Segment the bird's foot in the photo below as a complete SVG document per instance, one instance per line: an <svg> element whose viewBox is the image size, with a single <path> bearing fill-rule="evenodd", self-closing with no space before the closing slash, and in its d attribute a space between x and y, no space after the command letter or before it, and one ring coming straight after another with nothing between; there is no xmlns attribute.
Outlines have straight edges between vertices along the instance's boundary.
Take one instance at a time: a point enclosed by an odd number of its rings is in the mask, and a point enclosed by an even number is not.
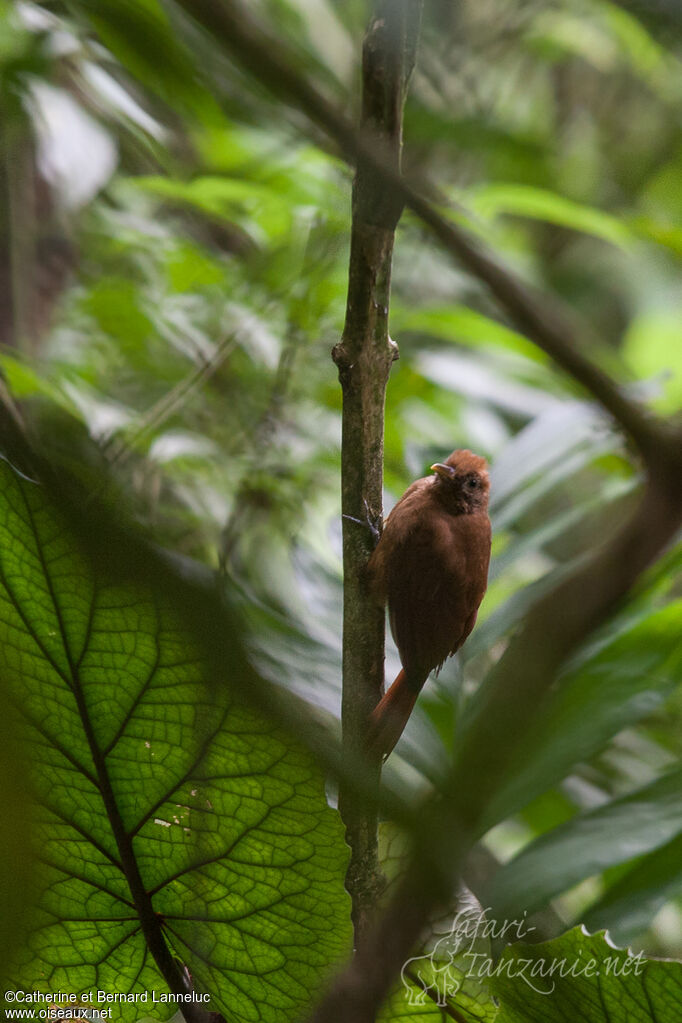
<svg viewBox="0 0 682 1023"><path fill-rule="evenodd" d="M364 502L366 514L366 519L361 519L344 513L341 517L368 529L372 537L374 546L378 544L381 535L382 525L382 515L374 516L370 511L366 498Z"/></svg>

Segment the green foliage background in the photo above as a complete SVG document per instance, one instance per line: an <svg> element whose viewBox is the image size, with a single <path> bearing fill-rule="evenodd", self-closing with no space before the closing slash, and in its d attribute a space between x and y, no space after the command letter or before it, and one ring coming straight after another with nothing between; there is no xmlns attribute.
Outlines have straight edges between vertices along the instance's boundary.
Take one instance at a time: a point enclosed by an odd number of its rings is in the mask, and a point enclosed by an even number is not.
<svg viewBox="0 0 682 1023"><path fill-rule="evenodd" d="M113 475L115 496L161 545L225 575L249 625L249 654L263 675L301 695L332 723L339 712L341 591L339 507L340 394L329 352L343 328L351 172L305 122L227 60L172 2L0 4L0 77L2 221L0 363L5 381L45 456L94 487L103 470ZM468 224L528 281L556 295L591 323L599 345L592 354L624 384L666 413L680 408L682 283L682 18L673 8L591 0L482 0L478 4L427 3L419 60L406 111L406 167L427 168ZM430 683L387 770L408 794L419 795L436 785L456 739L457 719L529 606L628 514L640 481L638 465L602 413L500 316L477 282L448 262L407 214L397 236L391 332L402 353L389 382L386 428L386 506L435 459L462 445L492 460L494 549L489 592L462 658ZM503 915L539 910L547 939L582 921L650 954L682 955L682 783L680 772L682 628L681 547L675 546L645 578L616 616L569 664L504 791L498 794L480 850L475 895ZM295 52L299 67L351 116L355 111L365 5L331 0L267 0L258 12ZM398 668L390 648L386 675Z"/></svg>

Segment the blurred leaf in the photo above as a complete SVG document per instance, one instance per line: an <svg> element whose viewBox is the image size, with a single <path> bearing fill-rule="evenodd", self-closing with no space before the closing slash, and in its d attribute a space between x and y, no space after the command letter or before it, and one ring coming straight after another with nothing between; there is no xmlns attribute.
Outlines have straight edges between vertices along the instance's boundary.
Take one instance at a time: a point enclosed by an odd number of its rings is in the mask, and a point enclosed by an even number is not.
<svg viewBox="0 0 682 1023"><path fill-rule="evenodd" d="M469 202L478 214L484 217L492 217L501 214L510 214L541 220L594 236L622 248L628 248L635 238L621 220L600 210L581 205L552 192L523 185L500 185L496 184L478 188Z"/></svg>
<svg viewBox="0 0 682 1023"><path fill-rule="evenodd" d="M609 480L598 495L570 509L564 513L558 513L536 528L530 528L521 535L518 540L512 540L494 560L490 576L495 579L506 572L519 559L527 559L540 552L550 543L572 531L577 531L596 510L604 512L609 506L619 502L626 495L631 493L636 483L632 480L624 480L616 477ZM513 502L513 516L510 509L496 520L496 525L502 525L506 517L508 524L518 521L519 502ZM536 502L546 495L551 488L547 485L547 481L543 478L543 486L534 486L528 488ZM564 468L581 469L587 462L576 455L567 461ZM556 473L548 473L555 485L560 482ZM533 506L530 500L527 507Z"/></svg>
<svg viewBox="0 0 682 1023"><path fill-rule="evenodd" d="M679 342L680 307L667 309L656 306L634 318L628 328L623 345L624 356L636 374L644 378L657 376L662 383L662 395L654 403L663 411L674 412L682 406L682 347Z"/></svg>
<svg viewBox="0 0 682 1023"><path fill-rule="evenodd" d="M619 45L621 51L632 67L646 79L651 80L654 72L665 70L666 56L665 50L654 39L639 20L617 3L607 1L599 3L599 12L602 16L606 25Z"/></svg>
<svg viewBox="0 0 682 1023"><path fill-rule="evenodd" d="M173 291L182 292L196 290L206 286L222 284L224 278L224 270L216 261L211 259L197 247L181 241L167 256L166 265L170 285Z"/></svg>
<svg viewBox="0 0 682 1023"><path fill-rule="evenodd" d="M502 819L565 776L573 765L594 755L616 733L659 708L680 680L682 661L682 601L653 612L647 607L635 614L613 622L571 665L529 731L523 757L510 768L508 782L498 794L489 810L489 824Z"/></svg>
<svg viewBox="0 0 682 1023"><path fill-rule="evenodd" d="M439 386L450 389L471 399L487 402L511 414L527 419L541 414L557 404L558 399L545 391L511 379L500 370L493 362L454 353L445 353L425 351L418 356L417 365L420 372Z"/></svg>
<svg viewBox="0 0 682 1023"><path fill-rule="evenodd" d="M606 420L596 406L586 402L565 400L553 402L511 439L494 463L491 491L491 501L496 515L517 519L531 501L529 484L536 483L547 490L546 476L550 476L554 483L571 477L577 468L573 460L577 453L588 459L600 453L605 438L611 439ZM514 501L514 511L509 511L509 501Z"/></svg>
<svg viewBox="0 0 682 1023"><path fill-rule="evenodd" d="M652 219L644 217L633 217L629 222L631 226L639 235L660 245L667 248L677 256L682 258L682 228L671 223L660 223Z"/></svg>
<svg viewBox="0 0 682 1023"><path fill-rule="evenodd" d="M42 172L54 191L60 206L73 212L83 207L112 179L118 163L117 145L111 134L80 105L66 90L38 81L32 85L31 96L35 109L37 144L37 158Z"/></svg>
<svg viewBox="0 0 682 1023"><path fill-rule="evenodd" d="M495 913L501 917L516 916L525 910L531 912L584 879L599 873L609 867L660 847L682 832L682 769L677 769L636 791L576 817L534 841L498 871L493 880L488 894Z"/></svg>
<svg viewBox="0 0 682 1023"><path fill-rule="evenodd" d="M120 338L132 346L144 346L153 330L152 320L140 307L140 294L133 281L108 277L94 286L84 300L83 306L95 319L102 330L114 337Z"/></svg>
<svg viewBox="0 0 682 1023"><path fill-rule="evenodd" d="M459 116L454 116L452 109L436 109L419 101L419 96L410 93L406 104L404 133L411 145L428 145L433 148L447 149L458 156L465 150L468 154L481 153L486 159L486 168L491 178L506 180L512 175L528 176L534 184L544 184L548 177L547 153L536 126L519 126L495 120L492 112L478 112L468 116L463 110Z"/></svg>
<svg viewBox="0 0 682 1023"><path fill-rule="evenodd" d="M194 118L210 123L221 120L214 97L204 86L192 56L173 28L161 3L154 0L68 0L68 6L77 18L85 20L126 69L143 84L159 95L172 108L181 107Z"/></svg>
<svg viewBox="0 0 682 1023"><path fill-rule="evenodd" d="M394 302L391 319L392 326L397 336L399 331L412 331L473 347L490 344L504 348L537 362L546 363L546 356L534 345L519 333L473 309L456 305L439 308L430 307L419 309L404 307Z"/></svg>
<svg viewBox="0 0 682 1023"><path fill-rule="evenodd" d="M643 857L630 869L623 873L615 883L606 887L604 893L584 914L585 925L591 929L607 929L618 943L629 942L647 929L658 912L666 902L682 893L682 833L662 847Z"/></svg>
<svg viewBox="0 0 682 1023"><path fill-rule="evenodd" d="M50 504L44 489L0 462L0 661L31 740L31 780L40 796L40 904L27 945L15 951L14 981L27 990L165 991L167 985L147 946L154 928L227 1020L278 1019L299 1013L329 968L348 948L348 905L342 882L346 852L337 815L325 805L322 777L297 742L243 704L234 692L212 686L198 646L167 597L141 582L94 571L74 536ZM123 1018L134 1020L140 1007L122 1005ZM173 1004L156 1008L163 1017L172 1014Z"/></svg>
<svg viewBox="0 0 682 1023"><path fill-rule="evenodd" d="M345 82L353 71L356 55L353 42L345 30L330 0L275 0L275 5L277 24L287 15L292 21L292 37L300 41L300 32L305 32L309 38L311 46L309 53L315 56L327 73L332 70Z"/></svg>
<svg viewBox="0 0 682 1023"><path fill-rule="evenodd" d="M0 101L6 121L3 127L6 132L15 118L24 116L19 110L25 97L27 82L31 76L46 76L51 70L52 59L46 33L28 31L17 16L16 6L5 0L0 3Z"/></svg>
<svg viewBox="0 0 682 1023"><path fill-rule="evenodd" d="M187 183L163 177L142 177L134 179L135 186L161 197L188 204L212 216L229 220L235 219L247 228L251 219L257 225L265 238L274 239L287 233L291 226L291 210L288 202L269 187L258 182L242 179L203 176Z"/></svg>
<svg viewBox="0 0 682 1023"><path fill-rule="evenodd" d="M665 217L665 222L678 228L682 220L682 163L678 155L676 158L658 168L647 182L642 195L642 205L647 212L655 214L656 222Z"/></svg>
<svg viewBox="0 0 682 1023"><path fill-rule="evenodd" d="M41 375L30 363L21 360L3 351L0 355L0 365L2 373L13 396L17 399L23 399L38 395L42 395L59 402L63 400L63 394L46 377Z"/></svg>

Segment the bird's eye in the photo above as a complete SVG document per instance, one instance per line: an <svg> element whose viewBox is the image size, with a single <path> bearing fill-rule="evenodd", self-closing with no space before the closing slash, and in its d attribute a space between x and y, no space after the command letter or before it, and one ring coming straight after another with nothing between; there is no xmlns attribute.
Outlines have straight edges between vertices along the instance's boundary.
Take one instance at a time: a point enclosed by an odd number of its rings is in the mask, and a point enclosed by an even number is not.
<svg viewBox="0 0 682 1023"><path fill-rule="evenodd" d="M473 478L469 478L467 481L467 486L472 489L476 489L479 485L479 481L477 479Z"/></svg>

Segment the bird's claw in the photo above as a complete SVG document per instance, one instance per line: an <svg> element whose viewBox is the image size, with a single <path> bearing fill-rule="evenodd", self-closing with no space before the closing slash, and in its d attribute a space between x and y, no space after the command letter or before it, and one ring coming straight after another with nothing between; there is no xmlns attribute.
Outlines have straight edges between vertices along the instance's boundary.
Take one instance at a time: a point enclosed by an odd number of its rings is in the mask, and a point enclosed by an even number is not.
<svg viewBox="0 0 682 1023"><path fill-rule="evenodd" d="M365 498L364 503L366 514L366 518L362 519L343 513L342 518L349 520L369 530L375 547L378 543L381 535L382 516L373 516L370 511L367 500Z"/></svg>

